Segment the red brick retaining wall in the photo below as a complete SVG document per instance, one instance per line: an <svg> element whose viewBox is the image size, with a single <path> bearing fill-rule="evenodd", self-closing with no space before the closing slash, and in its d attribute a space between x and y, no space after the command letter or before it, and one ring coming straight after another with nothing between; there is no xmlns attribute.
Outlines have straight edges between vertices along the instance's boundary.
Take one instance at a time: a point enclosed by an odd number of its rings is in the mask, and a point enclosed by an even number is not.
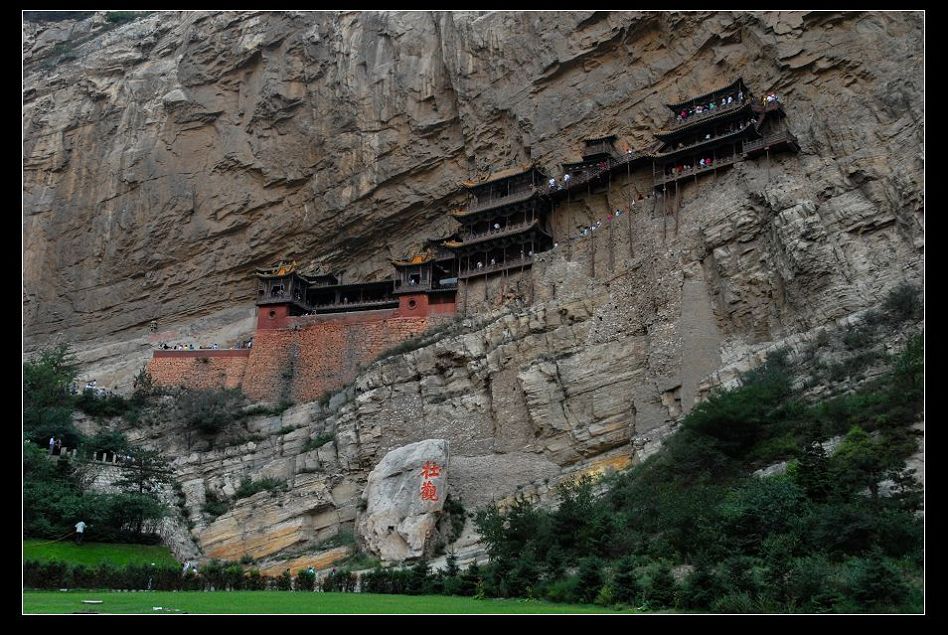
<svg viewBox="0 0 948 635"><path fill-rule="evenodd" d="M326 393L338 390L354 380L360 368L366 366L386 350L426 330L430 325L450 318L455 312L454 296L430 296L422 293L401 296L399 308L369 311L305 316L289 316L285 306L261 306L252 349L181 351L156 351L149 365L149 372L158 384L195 388L240 387L251 399L275 402L288 399L298 402L313 401Z"/></svg>
<svg viewBox="0 0 948 635"><path fill-rule="evenodd" d="M216 388L235 388L241 385L251 350L220 350L166 351L154 351L153 359L148 363L148 371L157 384L168 386L184 386L197 389Z"/></svg>

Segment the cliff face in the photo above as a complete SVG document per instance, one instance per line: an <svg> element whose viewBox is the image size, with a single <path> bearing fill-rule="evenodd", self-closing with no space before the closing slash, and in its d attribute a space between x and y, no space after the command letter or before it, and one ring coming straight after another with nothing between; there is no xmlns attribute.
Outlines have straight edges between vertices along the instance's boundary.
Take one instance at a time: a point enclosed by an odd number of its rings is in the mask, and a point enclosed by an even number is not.
<svg viewBox="0 0 948 635"><path fill-rule="evenodd" d="M580 138L611 133L640 148L666 120L666 104L742 78L756 92L780 93L802 152L750 161L682 189L676 206L654 198L582 241L563 238L626 203L624 186L556 206L559 245L519 279L470 287L484 302L440 341L371 366L330 408L311 403L250 426L267 440L208 452L190 451L169 431L136 430L174 455L192 510L199 511L207 490L231 492L242 476L272 475L291 482L287 494L252 496L210 525L200 521L193 534L208 554L267 557L324 539L355 518L367 474L388 450L433 437L451 444L451 487L470 508L525 487L539 495L574 472L618 467L645 455L711 385L727 381L775 346L813 341L822 330L842 328L902 280L921 284L924 243L922 141L922 16L917 13L319 13L159 13L93 36L91 22L25 25L25 311L28 350L61 335L75 344L100 384L119 383L150 354L145 330L153 317L170 337L197 332L225 338L251 329L252 269L283 256L314 257L354 278L388 275L388 259L454 227L444 212L461 201L457 184L464 178L531 160L558 175L557 163L578 158ZM335 443L302 453L304 439L331 429ZM60 62L66 39L75 58Z"/></svg>
<svg viewBox="0 0 948 635"><path fill-rule="evenodd" d="M557 163L576 158L581 137L612 132L636 146L652 142L648 133L666 121L665 102L703 92L741 75L754 91L777 90L789 106L791 127L804 147L804 158L790 172L819 182L819 208L852 211L847 230L852 236L890 223L910 245L917 235L921 204L922 22L920 13L555 13L449 12L379 13L159 12L110 29L102 14L85 20L24 24L25 90L24 301L28 350L58 336L76 345L93 368L134 356L138 367L146 355L144 331L152 318L176 334L205 319L202 330L250 323L232 311L253 298L251 269L284 256L315 258L356 278L388 275L388 258L407 254L421 239L454 228L444 211L459 200L459 180L531 159L558 174ZM865 257L852 275L852 303L865 295L873 258ZM822 254L786 253L783 261L828 262Z"/></svg>

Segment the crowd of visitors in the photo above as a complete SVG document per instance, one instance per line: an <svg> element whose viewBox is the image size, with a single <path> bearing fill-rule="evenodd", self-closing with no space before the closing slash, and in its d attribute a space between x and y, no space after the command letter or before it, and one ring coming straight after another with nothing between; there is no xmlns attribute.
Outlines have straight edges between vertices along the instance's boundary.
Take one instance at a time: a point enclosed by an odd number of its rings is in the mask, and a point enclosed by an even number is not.
<svg viewBox="0 0 948 635"><path fill-rule="evenodd" d="M208 345L196 345L192 343L180 344L172 345L166 342L162 342L157 345L158 350L192 351L199 350L220 350L219 344L215 343ZM239 349L252 348L253 337L248 340L244 341L240 341L235 344L234 348Z"/></svg>
<svg viewBox="0 0 948 635"><path fill-rule="evenodd" d="M692 117L710 113L720 109L744 102L744 96L743 91L739 91L736 95L730 95L723 97L719 101L712 99L703 104L695 105L689 108L683 108L676 116L676 122L680 123L685 121Z"/></svg>

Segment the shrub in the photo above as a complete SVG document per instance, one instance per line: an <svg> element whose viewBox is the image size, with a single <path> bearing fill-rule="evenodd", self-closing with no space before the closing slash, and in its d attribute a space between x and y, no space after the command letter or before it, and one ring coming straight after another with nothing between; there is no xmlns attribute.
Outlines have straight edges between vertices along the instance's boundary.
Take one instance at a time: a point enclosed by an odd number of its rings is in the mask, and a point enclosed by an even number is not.
<svg viewBox="0 0 948 635"><path fill-rule="evenodd" d="M134 20L138 17L138 13L133 11L111 11L106 13L105 20L111 24L121 24L130 22Z"/></svg>
<svg viewBox="0 0 948 635"><path fill-rule="evenodd" d="M251 569L246 574L244 584L244 588L248 590L265 590L267 587L267 578L266 578L260 574L259 570L255 569Z"/></svg>
<svg viewBox="0 0 948 635"><path fill-rule="evenodd" d="M276 589L284 591L288 591L292 590L292 577L289 569L285 569L282 573L277 579L276 584Z"/></svg>
<svg viewBox="0 0 948 635"><path fill-rule="evenodd" d="M354 592L357 581L355 574L347 570L339 570L333 569L322 581L321 590L325 592Z"/></svg>
<svg viewBox="0 0 948 635"><path fill-rule="evenodd" d="M131 406L127 399L117 395L96 396L92 390L85 390L80 394L75 403L76 407L89 416L111 418L125 415L130 410Z"/></svg>
<svg viewBox="0 0 948 635"><path fill-rule="evenodd" d="M230 508L231 504L227 499L220 497L212 490L207 490L205 496L205 502L202 507L202 511L208 515L212 520L227 512Z"/></svg>
<svg viewBox="0 0 948 635"><path fill-rule="evenodd" d="M450 520L450 525L451 529L448 541L456 540L462 532L466 522L467 515L464 507L460 499L457 499L448 494L445 499L443 508L444 512Z"/></svg>
<svg viewBox="0 0 948 635"><path fill-rule="evenodd" d="M715 600L711 606L711 610L716 613L752 613L757 611L753 599L745 592L737 592L725 595Z"/></svg>
<svg viewBox="0 0 948 635"><path fill-rule="evenodd" d="M301 451L306 452L319 448L326 444L335 440L335 435L328 433L322 433L313 438L308 440L304 445Z"/></svg>
<svg viewBox="0 0 948 635"><path fill-rule="evenodd" d="M919 288L908 283L902 283L892 289L883 302L883 309L891 324L896 325L909 320L919 320L923 315L923 304Z"/></svg>
<svg viewBox="0 0 948 635"><path fill-rule="evenodd" d="M316 577L315 570L311 568L307 569L302 569L297 572L295 583L295 589L302 591L313 591L315 586Z"/></svg>
<svg viewBox="0 0 948 635"><path fill-rule="evenodd" d="M99 453L108 453L117 454L124 453L129 447L129 443L126 437L122 432L114 431L104 431L83 440L81 447L84 451L90 454Z"/></svg>
<svg viewBox="0 0 948 635"><path fill-rule="evenodd" d="M661 563L646 580L646 582L643 586L643 595L648 604L652 608L670 608L676 606L677 602L677 586L671 572L670 566L666 563Z"/></svg>
<svg viewBox="0 0 948 635"><path fill-rule="evenodd" d="M276 479L267 477L254 481L245 476L235 493L235 499L245 498L262 491L286 490L287 486L286 482Z"/></svg>
<svg viewBox="0 0 948 635"><path fill-rule="evenodd" d="M845 568L844 581L844 593L861 612L895 612L909 598L909 589L896 567L881 554L877 549L867 557L850 560Z"/></svg>
<svg viewBox="0 0 948 635"><path fill-rule="evenodd" d="M579 601L580 595L580 584L578 576L570 576L568 578L554 581L547 586L546 593L546 597L549 601L559 603L575 603Z"/></svg>
<svg viewBox="0 0 948 635"><path fill-rule="evenodd" d="M208 389L208 390L183 391L176 400L178 418L184 422L187 427L195 428L208 435L213 435L218 433L233 422L240 420L245 416L242 410L245 400L244 395L237 389Z"/></svg>
<svg viewBox="0 0 948 635"><path fill-rule="evenodd" d="M588 603L593 602L599 593L603 585L603 577L602 573L603 563L601 559L597 557L587 557L580 560L578 571L578 585L577 590L580 601Z"/></svg>
<svg viewBox="0 0 948 635"><path fill-rule="evenodd" d="M625 556L615 564L611 586L613 596L616 601L631 605L638 601L640 593L640 589L636 572L636 559L630 556Z"/></svg>
<svg viewBox="0 0 948 635"><path fill-rule="evenodd" d="M719 595L715 579L706 565L701 561L686 579L681 592L681 604L687 609L707 609Z"/></svg>

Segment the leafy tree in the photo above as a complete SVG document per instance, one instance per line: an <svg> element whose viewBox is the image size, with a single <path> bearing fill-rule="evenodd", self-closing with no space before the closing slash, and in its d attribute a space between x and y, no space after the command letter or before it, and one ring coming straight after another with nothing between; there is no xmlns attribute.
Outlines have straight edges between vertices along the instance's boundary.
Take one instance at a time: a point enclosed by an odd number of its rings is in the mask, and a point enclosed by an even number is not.
<svg viewBox="0 0 948 635"><path fill-rule="evenodd" d="M158 519L167 511L167 506L161 502L160 492L163 486L173 482L172 473L167 460L160 452L139 447L132 447L127 450L128 460L122 463L122 475L114 484L123 491L132 495L129 499L135 532L140 534L146 521Z"/></svg>
<svg viewBox="0 0 948 635"><path fill-rule="evenodd" d="M603 585L603 563L601 559L597 557L587 557L579 560L578 577L579 583L578 590L581 601L589 603L595 599Z"/></svg>
<svg viewBox="0 0 948 635"><path fill-rule="evenodd" d="M41 351L31 359L23 364L24 398L23 408L24 424L24 431L27 438L41 446L45 447L49 437L62 438L65 447L76 447L81 436L72 423L74 400L70 392L70 387L78 373L74 354L67 345L60 345Z"/></svg>
<svg viewBox="0 0 948 635"><path fill-rule="evenodd" d="M636 571L637 562L635 557L628 555L616 561L614 568L614 572L612 584L613 594L616 601L632 605L636 603L641 592Z"/></svg>
<svg viewBox="0 0 948 635"><path fill-rule="evenodd" d="M648 579L644 589L644 595L650 607L655 608L663 608L674 607L677 602L677 587L669 565L663 561L654 571Z"/></svg>
<svg viewBox="0 0 948 635"><path fill-rule="evenodd" d="M882 478L885 467L881 457L881 453L869 435L860 426L854 426L847 434L834 456L831 462L834 480L839 486L839 495L844 497L867 487L874 498L878 497L878 483Z"/></svg>
<svg viewBox="0 0 948 635"><path fill-rule="evenodd" d="M810 500L820 502L825 501L832 488L831 477L829 471L828 462L825 451L819 442L814 441L807 445L799 460L794 476L798 486L802 488Z"/></svg>

